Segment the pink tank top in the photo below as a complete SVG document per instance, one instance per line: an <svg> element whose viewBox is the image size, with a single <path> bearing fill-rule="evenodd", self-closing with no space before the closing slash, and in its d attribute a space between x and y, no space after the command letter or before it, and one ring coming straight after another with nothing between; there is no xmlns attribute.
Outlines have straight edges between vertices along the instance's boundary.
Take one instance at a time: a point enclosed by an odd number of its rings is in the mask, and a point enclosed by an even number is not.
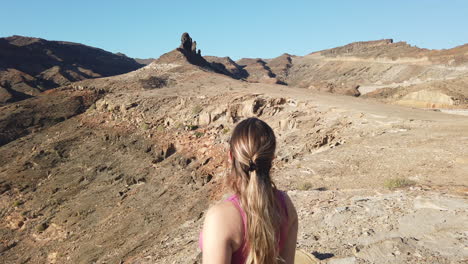
<svg viewBox="0 0 468 264"><path fill-rule="evenodd" d="M280 202L280 204L283 209L281 213L282 219L280 226L280 232L278 242L280 252L283 248L287 235L287 218L288 220L287 208L285 200L285 194L281 191L277 190L276 192L277 198ZM248 255L248 251L245 238L244 236L242 244L232 255L231 262L233 264L244 264L246 261ZM242 217L243 225L244 227L243 232L245 235L245 231L247 228L247 220L245 212L240 205L239 198L235 195L233 195L225 200L232 202L236 206L240 213ZM199 242L199 247L202 251L203 239L203 235L200 231Z"/></svg>

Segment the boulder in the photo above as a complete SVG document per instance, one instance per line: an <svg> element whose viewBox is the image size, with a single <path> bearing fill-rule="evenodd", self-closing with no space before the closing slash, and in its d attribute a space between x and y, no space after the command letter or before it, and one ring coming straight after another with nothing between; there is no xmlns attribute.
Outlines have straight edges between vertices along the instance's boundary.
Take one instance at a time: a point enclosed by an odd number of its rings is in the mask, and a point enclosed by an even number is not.
<svg viewBox="0 0 468 264"><path fill-rule="evenodd" d="M198 124L203 126L204 125L208 125L210 124L212 120L211 117L211 113L207 112L203 112L199 114Z"/></svg>

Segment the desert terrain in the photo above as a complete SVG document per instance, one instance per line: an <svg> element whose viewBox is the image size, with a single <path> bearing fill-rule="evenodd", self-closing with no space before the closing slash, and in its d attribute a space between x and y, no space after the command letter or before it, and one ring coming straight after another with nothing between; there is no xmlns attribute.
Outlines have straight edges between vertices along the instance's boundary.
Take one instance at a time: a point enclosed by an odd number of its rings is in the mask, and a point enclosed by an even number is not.
<svg viewBox="0 0 468 264"><path fill-rule="evenodd" d="M197 241L206 210L226 195L223 181L227 174L226 158L230 133L238 121L253 115L264 120L275 130L278 141L273 177L278 187L289 194L297 208L299 219L298 247L312 253L319 263L464 263L468 260L468 115L468 56L467 45L448 50L427 50L388 40L355 43L334 49L298 56L285 54L273 59L243 59L235 61L227 57L202 56L187 33L179 47L142 67L119 75L96 78L84 78L2 105L0 111L0 261L7 263L202 263Z"/></svg>

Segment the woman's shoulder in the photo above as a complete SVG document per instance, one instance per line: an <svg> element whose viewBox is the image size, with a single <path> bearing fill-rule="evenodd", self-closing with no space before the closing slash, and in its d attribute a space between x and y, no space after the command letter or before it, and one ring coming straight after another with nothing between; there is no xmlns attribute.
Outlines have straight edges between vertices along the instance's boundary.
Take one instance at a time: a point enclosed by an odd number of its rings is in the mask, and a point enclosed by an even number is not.
<svg viewBox="0 0 468 264"><path fill-rule="evenodd" d="M230 201L236 197L234 196L233 196L228 199L223 200L218 202L210 207L207 212L206 214L206 218L211 220L212 221L220 222L224 223L228 225L231 223L229 222L235 222L242 221L242 219L239 213L237 207ZM226 219L230 219L227 222Z"/></svg>
<svg viewBox="0 0 468 264"><path fill-rule="evenodd" d="M242 231L243 225L243 221L241 216L238 211L238 210L232 202L225 200L223 200L210 207L206 213L204 227L214 231L219 238L228 240L233 241L238 240L239 235Z"/></svg>

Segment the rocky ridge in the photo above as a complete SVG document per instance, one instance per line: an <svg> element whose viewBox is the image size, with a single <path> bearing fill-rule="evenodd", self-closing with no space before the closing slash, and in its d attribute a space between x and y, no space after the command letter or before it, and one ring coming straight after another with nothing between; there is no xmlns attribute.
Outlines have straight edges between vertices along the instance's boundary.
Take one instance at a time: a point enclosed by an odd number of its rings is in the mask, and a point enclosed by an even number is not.
<svg viewBox="0 0 468 264"><path fill-rule="evenodd" d="M448 108L463 109L468 107L468 90L458 88L466 85L468 72L467 44L447 50L431 50L418 48L403 42L394 42L390 39L375 41L357 42L327 50L315 52L304 56L292 56L287 53L272 59L240 59L234 65L229 61L217 60L227 68L240 69L246 71L237 78L252 82L285 84L289 86L305 88L314 91L320 91L355 96L363 96L376 99L388 103L392 103L421 108ZM429 94L442 96L425 96ZM449 96L450 100L442 99Z"/></svg>
<svg viewBox="0 0 468 264"><path fill-rule="evenodd" d="M3 104L20 100L35 96L49 89L54 88L84 79L117 75L135 70L144 66L122 54L115 54L99 49L76 43L60 41L50 41L38 38L34 38L19 36L11 36L13 37L0 38L0 104Z"/></svg>

